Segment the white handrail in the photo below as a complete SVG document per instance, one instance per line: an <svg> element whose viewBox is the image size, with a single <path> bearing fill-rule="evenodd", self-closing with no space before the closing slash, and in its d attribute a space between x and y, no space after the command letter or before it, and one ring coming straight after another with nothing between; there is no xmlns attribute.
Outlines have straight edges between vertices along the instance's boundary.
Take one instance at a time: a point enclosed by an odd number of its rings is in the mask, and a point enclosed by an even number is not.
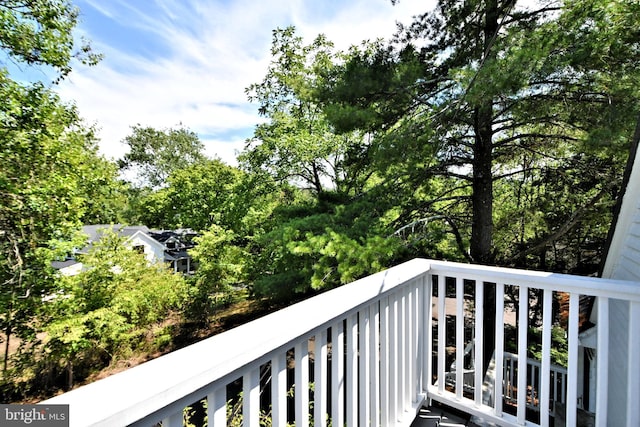
<svg viewBox="0 0 640 427"><path fill-rule="evenodd" d="M175 414L178 408L185 407L215 391L220 386L236 379L239 371L250 371L269 361L274 354L285 352L293 346L312 337L316 331L330 327L332 323L356 314L370 303L392 293L398 287L424 275L428 270L429 264L427 260L416 259L322 294L182 349L176 351L128 370L45 401L49 404L70 404L70 426L112 426L128 425L141 420L149 420L151 424Z"/></svg>

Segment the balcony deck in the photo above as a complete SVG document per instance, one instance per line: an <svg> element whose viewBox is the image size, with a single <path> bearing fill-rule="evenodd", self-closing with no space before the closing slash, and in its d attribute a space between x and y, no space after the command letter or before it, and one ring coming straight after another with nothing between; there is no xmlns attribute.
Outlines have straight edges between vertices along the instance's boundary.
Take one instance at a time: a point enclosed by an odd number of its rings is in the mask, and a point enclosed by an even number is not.
<svg viewBox="0 0 640 427"><path fill-rule="evenodd" d="M320 295L139 366L49 400L45 404L70 404L70 426L105 426L144 425L183 426L184 409L202 401L209 426L245 425L258 427L263 420L276 427L295 422L297 427L337 425L358 426L420 426L434 421L422 408L427 404L447 406L480 424L511 426L577 425L578 412L586 403L578 325L580 295L598 297L597 330L607 332L597 334L597 358L593 360L598 392L587 397L595 410L595 425L606 426L612 411L622 411L628 426L640 426L640 366L631 355L640 354L640 283L635 283L417 259ZM560 292L568 294L569 313L565 328L568 338L567 369L561 373L551 362L551 332L554 297ZM495 320L496 342L491 376L472 366L483 366L482 340L473 339L484 335L483 293L486 286L493 286L497 295ZM539 361L529 358L529 326L541 329ZM629 398L622 401L609 401L607 390L623 385ZM609 311L626 311L625 323L610 323ZM529 324L533 306L542 310L540 325ZM629 362L623 366L614 362L619 351L625 352ZM513 303L515 329L504 314ZM554 409L561 402L565 416L562 421ZM627 343L622 350L610 351L621 342Z"/></svg>

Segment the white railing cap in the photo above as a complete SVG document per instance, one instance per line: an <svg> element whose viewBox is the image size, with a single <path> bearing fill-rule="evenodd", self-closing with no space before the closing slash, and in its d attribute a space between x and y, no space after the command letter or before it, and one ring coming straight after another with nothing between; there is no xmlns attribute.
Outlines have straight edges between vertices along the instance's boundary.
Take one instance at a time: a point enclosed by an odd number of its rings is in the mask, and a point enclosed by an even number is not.
<svg viewBox="0 0 640 427"><path fill-rule="evenodd" d="M429 273L462 278L480 280L487 282L511 285L521 285L534 288L576 293L583 295L598 296L640 302L640 282L620 280L537 271L451 262L429 260Z"/></svg>

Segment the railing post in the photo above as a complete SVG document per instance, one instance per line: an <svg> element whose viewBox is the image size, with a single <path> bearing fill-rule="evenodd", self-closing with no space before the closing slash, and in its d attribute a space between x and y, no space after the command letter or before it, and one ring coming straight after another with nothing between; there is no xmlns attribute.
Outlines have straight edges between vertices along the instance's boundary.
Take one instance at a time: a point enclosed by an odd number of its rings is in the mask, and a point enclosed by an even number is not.
<svg viewBox="0 0 640 427"><path fill-rule="evenodd" d="M286 352L277 354L271 360L271 384L272 406L272 427L285 427L287 424L287 387ZM226 427L225 423L222 427Z"/></svg>
<svg viewBox="0 0 640 427"><path fill-rule="evenodd" d="M456 382L455 393L458 400L462 399L464 386L464 331L464 295L463 280L459 277L455 277L456 293L456 357L455 361L456 365Z"/></svg>
<svg viewBox="0 0 640 427"><path fill-rule="evenodd" d="M358 321L357 313L347 317L347 325L346 329L347 339L347 362L345 379L347 383L347 393L346 419L345 421L348 426L356 426L358 419L358 351L357 347Z"/></svg>
<svg viewBox="0 0 640 427"><path fill-rule="evenodd" d="M314 425L320 427L325 427L327 424L327 401L328 397L327 388L327 329L323 329L315 335L314 375Z"/></svg>
<svg viewBox="0 0 640 427"><path fill-rule="evenodd" d="M260 371L260 367L258 366L250 369L243 377L243 424L247 426L259 426L259 397L260 391L259 387Z"/></svg>
<svg viewBox="0 0 640 427"><path fill-rule="evenodd" d="M579 294L572 292L569 299L568 337L567 391L566 408L566 425L571 426L577 425L577 404L578 350L578 331L579 309Z"/></svg>
<svg viewBox="0 0 640 427"><path fill-rule="evenodd" d="M517 418L519 424L524 424L526 417L527 395L527 343L528 321L528 287L519 285L519 298L518 305L519 309L518 316L518 361L517 374L518 378L517 387Z"/></svg>
<svg viewBox="0 0 640 427"><path fill-rule="evenodd" d="M295 414L296 426L301 427L307 427L309 423L309 363L308 340L304 339L296 344L295 349L295 387L294 391L295 401Z"/></svg>
<svg viewBox="0 0 640 427"><path fill-rule="evenodd" d="M368 307L364 307L359 313L359 325L360 325L358 337L359 343L358 368L358 379L359 383L358 390L358 407L360 426L367 426L370 419L370 369L371 369L369 356L371 327L370 322L370 315Z"/></svg>
<svg viewBox="0 0 640 427"><path fill-rule="evenodd" d="M443 393L445 388L445 361L446 355L445 351L446 347L446 307L445 303L446 299L446 278L442 276L438 276L437 281L438 279L438 372L437 376L438 382L438 389L439 393Z"/></svg>
<svg viewBox="0 0 640 427"><path fill-rule="evenodd" d="M390 335L391 331L390 324L390 316L389 297L383 297L380 302L380 425L385 426L390 423L390 407L391 403L390 392Z"/></svg>
<svg viewBox="0 0 640 427"><path fill-rule="evenodd" d="M494 354L495 364L494 408L496 416L502 416L503 384L504 362L503 363L504 345L504 284L500 283L496 283L496 322L495 329L496 333L495 342L495 350Z"/></svg>
<svg viewBox="0 0 640 427"><path fill-rule="evenodd" d="M629 324L628 337L629 341L628 350L628 371L627 383L628 387L627 396L627 425L632 426L636 426L640 425L640 405L637 403L640 396L640 365L637 358L640 353L640 302L630 302Z"/></svg>
<svg viewBox="0 0 640 427"><path fill-rule="evenodd" d="M543 314L542 337L542 354L540 376L540 423L542 427L548 427L549 423L550 385L550 360L551 340L552 318L552 302L553 292L548 290L543 290ZM554 374L553 383L555 389L555 376Z"/></svg>
<svg viewBox="0 0 640 427"><path fill-rule="evenodd" d="M484 373L482 368L484 365L483 355L484 351L483 343L484 329L483 321L484 317L484 282L477 280L475 280L475 338L474 342L475 346L474 353L474 365L475 369L474 378L474 398L476 406L481 406L483 401L483 377Z"/></svg>
<svg viewBox="0 0 640 427"><path fill-rule="evenodd" d="M597 360L596 399L596 425L599 427L606 427L608 419L607 415L608 405L608 392L609 384L608 380L609 372L608 368L609 362L608 352L609 348L609 299L605 297L599 297L597 300L597 351L596 356Z"/></svg>
<svg viewBox="0 0 640 427"><path fill-rule="evenodd" d="M413 325L411 324L412 312L412 293L409 286L405 286L403 293L403 308L404 312L403 323L403 343L402 347L403 351L403 397L402 406L403 410L411 406L412 400L412 388L413 380L412 357L411 350L413 347L413 333L412 335Z"/></svg>
<svg viewBox="0 0 640 427"><path fill-rule="evenodd" d="M423 330L424 341L423 348L423 363L425 367L423 371L422 387L425 392L427 392L427 400L428 398L428 390L432 383L433 368L432 363L433 341L433 332L432 325L433 321L432 300L432 274L427 274L423 280L423 319L421 323ZM427 403L430 403L429 399Z"/></svg>
<svg viewBox="0 0 640 427"><path fill-rule="evenodd" d="M379 302L377 301L369 307L370 331L370 347L369 351L370 359L370 385L371 389L370 394L370 417L372 426L376 426L380 425L380 337L380 321Z"/></svg>
<svg viewBox="0 0 640 427"><path fill-rule="evenodd" d="M345 379L344 354L344 328L343 321L340 320L331 326L332 340L332 394L331 417L333 426L340 426L344 425L344 392L345 388L344 383Z"/></svg>
<svg viewBox="0 0 640 427"><path fill-rule="evenodd" d="M399 302L398 307L399 307L397 324L398 328L397 334L398 338L398 394L398 410L400 411L399 415L402 416L402 412L407 402L406 394L407 375L407 342L411 338L407 336L407 312L408 308L407 299L407 293L404 287L399 292Z"/></svg>
<svg viewBox="0 0 640 427"><path fill-rule="evenodd" d="M394 425L398 420L400 416L399 409L399 403L401 399L399 389L400 382L399 377L399 365L400 363L398 346L400 342L398 334L399 326L399 301L398 292L394 292L390 297L389 333L390 337L389 341L390 345L389 370L389 409L389 421L390 425Z"/></svg>
<svg viewBox="0 0 640 427"><path fill-rule="evenodd" d="M162 421L162 427L182 427L183 425L183 412L182 410L177 413L175 413L170 416L166 418Z"/></svg>
<svg viewBox="0 0 640 427"><path fill-rule="evenodd" d="M412 306L412 318L411 322L412 334L412 386L412 402L419 403L421 391L421 381L423 373L422 354L423 339L422 306L423 277L417 278L412 286L413 291Z"/></svg>
<svg viewBox="0 0 640 427"><path fill-rule="evenodd" d="M208 405L207 410L208 423L209 427L227 427L226 400L226 387L222 386L207 396Z"/></svg>

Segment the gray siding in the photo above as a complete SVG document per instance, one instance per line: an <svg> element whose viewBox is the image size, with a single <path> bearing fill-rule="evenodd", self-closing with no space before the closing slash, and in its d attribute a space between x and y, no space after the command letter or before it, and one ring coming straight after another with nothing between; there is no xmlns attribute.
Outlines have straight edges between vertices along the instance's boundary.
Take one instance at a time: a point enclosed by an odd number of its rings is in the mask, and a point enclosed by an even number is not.
<svg viewBox="0 0 640 427"><path fill-rule="evenodd" d="M622 202L618 219L605 264L602 277L640 282L640 155L636 154ZM609 350L608 425L626 425L626 413L628 384L627 383L629 338L629 303L625 301L611 300L609 318ZM603 332L599 325L599 333Z"/></svg>

